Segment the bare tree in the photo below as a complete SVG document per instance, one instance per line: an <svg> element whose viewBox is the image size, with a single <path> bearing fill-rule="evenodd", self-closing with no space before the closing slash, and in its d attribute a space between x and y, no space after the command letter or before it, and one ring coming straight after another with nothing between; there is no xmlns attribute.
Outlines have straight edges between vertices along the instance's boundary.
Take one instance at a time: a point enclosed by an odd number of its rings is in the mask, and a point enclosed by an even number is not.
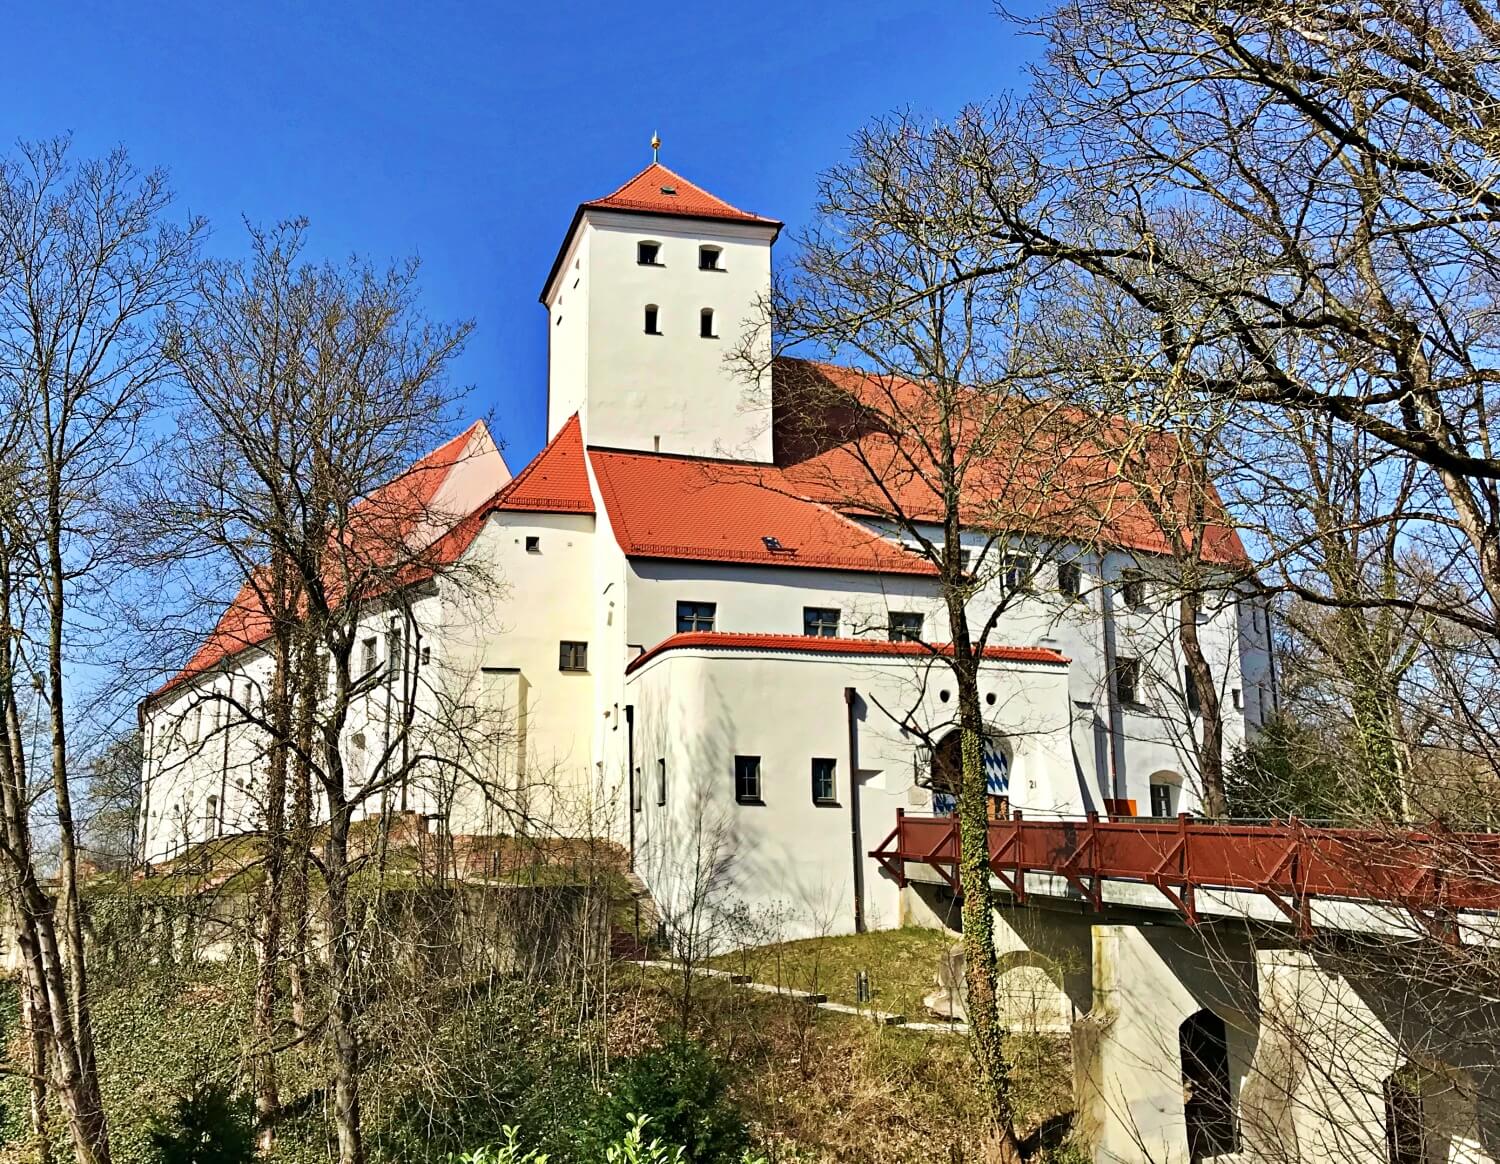
<svg viewBox="0 0 1500 1164"><path fill-rule="evenodd" d="M203 697L229 703L236 718L261 733L268 745L267 834L279 893L285 862L313 861L319 875L327 974L326 1030L333 1064L333 1118L342 1162L363 1159L359 1098L360 1071L358 921L350 915L350 886L361 857L350 845L353 815L404 787L422 759L410 749L422 628L413 607L438 562L445 521L434 512L428 477L407 470L417 451L434 443L456 397L445 376L470 327L431 324L416 309L415 263L381 270L361 264L317 265L302 260L306 226L294 221L270 231L251 231L252 259L215 265L200 284L196 310L178 315L171 330L173 366L188 396L175 443L180 459L158 502L192 541L232 563L260 628L259 645L274 652L271 698L265 707L216 690ZM272 900L262 924L262 980L257 1005L262 1070L269 1073L275 982L283 949L282 901ZM383 719L384 733L359 771L346 761L351 714ZM320 854L309 852L315 806L327 813ZM385 641L384 664L372 669L363 645L369 635ZM273 1076L262 1088L262 1114L269 1117L276 1104ZM308 900L305 873L298 872L292 903L301 909ZM286 843L288 797L296 846Z"/></svg>
<svg viewBox="0 0 1500 1164"><path fill-rule="evenodd" d="M0 390L10 416L4 513L4 660L0 672L0 697L7 705L0 791L6 830L4 846L31 976L31 992L50 1041L55 1082L79 1161L108 1161L109 1135L99 1091L84 945L84 921L79 889L79 836L72 798L70 664L81 655L80 635L88 628L82 601L100 586L119 535L104 515L120 471L133 457L140 427L166 370L155 322L189 292L201 222L169 223L171 195L162 172L140 173L120 150L98 161L73 162L66 139L19 146L0 166ZM43 744L48 776L49 822L58 840L58 898L55 902L38 877L31 822L34 806L27 768L31 730ZM35 692L26 719L21 688Z"/></svg>
<svg viewBox="0 0 1500 1164"><path fill-rule="evenodd" d="M774 412L782 479L799 492L861 516L881 535L898 538L935 581L947 625L937 628L893 627L890 633L928 645L931 662L955 681L960 758L952 774L960 821L962 913L973 1046L990 1112L987 1155L1005 1161L1022 1159L1008 1063L996 1002L996 958L992 927L988 824L996 809L983 764L987 733L979 682L982 661L1005 612L1034 591L1041 565L1078 559L1099 541L1105 460L1086 437L1091 421L1070 404L1037 390L1025 341L1031 327L1024 285L1014 278L958 279L960 273L989 265L994 249L969 212L976 193L965 179L968 171L938 143L898 121L859 134L852 161L828 171L820 183L818 224L803 237L795 268L778 284L766 320L783 347L801 343L852 362L860 371L780 358ZM753 335L736 358L752 369L758 342Z"/></svg>

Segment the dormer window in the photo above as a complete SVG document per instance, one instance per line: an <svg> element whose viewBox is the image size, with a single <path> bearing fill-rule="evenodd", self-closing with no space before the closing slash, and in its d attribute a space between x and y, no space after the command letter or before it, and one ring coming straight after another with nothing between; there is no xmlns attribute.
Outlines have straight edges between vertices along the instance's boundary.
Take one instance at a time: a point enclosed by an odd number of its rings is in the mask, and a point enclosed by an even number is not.
<svg viewBox="0 0 1500 1164"><path fill-rule="evenodd" d="M714 328L714 311L710 308L705 308L700 311L700 338L718 338Z"/></svg>
<svg viewBox="0 0 1500 1164"><path fill-rule="evenodd" d="M657 305L651 304L644 308L644 332L649 335L661 335L658 324L658 317L659 309Z"/></svg>
<svg viewBox="0 0 1500 1164"><path fill-rule="evenodd" d="M660 255L661 245L657 242L647 241L642 241L637 243L637 260L639 265L656 266L665 265L661 262Z"/></svg>
<svg viewBox="0 0 1500 1164"><path fill-rule="evenodd" d="M724 270L719 264L722 252L720 247L705 245L699 247L699 270Z"/></svg>

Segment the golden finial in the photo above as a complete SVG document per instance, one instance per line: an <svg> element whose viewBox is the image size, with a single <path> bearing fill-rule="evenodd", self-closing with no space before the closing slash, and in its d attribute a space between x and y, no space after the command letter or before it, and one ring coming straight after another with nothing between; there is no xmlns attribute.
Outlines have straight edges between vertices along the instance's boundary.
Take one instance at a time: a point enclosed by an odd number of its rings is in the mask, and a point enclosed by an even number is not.
<svg viewBox="0 0 1500 1164"><path fill-rule="evenodd" d="M659 162L659 151L661 142L658 134L654 131L650 144L653 151L653 163Z"/></svg>

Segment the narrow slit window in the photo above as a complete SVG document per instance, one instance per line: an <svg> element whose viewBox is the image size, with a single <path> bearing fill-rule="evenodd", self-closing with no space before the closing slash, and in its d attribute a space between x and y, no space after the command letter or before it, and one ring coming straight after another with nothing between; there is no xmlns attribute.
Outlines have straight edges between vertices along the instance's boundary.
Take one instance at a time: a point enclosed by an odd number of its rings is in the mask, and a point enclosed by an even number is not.
<svg viewBox="0 0 1500 1164"><path fill-rule="evenodd" d="M710 308L705 308L700 311L700 338L717 338L714 325L714 311Z"/></svg>
<svg viewBox="0 0 1500 1164"><path fill-rule="evenodd" d="M649 335L661 335L659 324L659 309L657 305L651 304L644 308L644 332Z"/></svg>
<svg viewBox="0 0 1500 1164"><path fill-rule="evenodd" d="M667 783L666 762L665 758L659 758L657 762L656 791L656 803L658 807L664 807L667 802Z"/></svg>

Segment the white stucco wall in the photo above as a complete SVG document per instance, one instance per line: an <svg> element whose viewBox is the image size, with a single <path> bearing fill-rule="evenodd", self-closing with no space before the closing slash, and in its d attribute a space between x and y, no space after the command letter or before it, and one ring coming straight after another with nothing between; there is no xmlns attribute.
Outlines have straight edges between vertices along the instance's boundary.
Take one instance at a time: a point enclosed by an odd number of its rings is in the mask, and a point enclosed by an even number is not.
<svg viewBox="0 0 1500 1164"><path fill-rule="evenodd" d="M771 461L769 397L725 364L725 355L735 349L769 288L772 227L594 211L587 211L549 302L552 360L549 426L553 433L573 411L581 411L586 437L590 445ZM638 242L659 242L661 266L643 266L636 261ZM721 247L720 270L699 270L699 245ZM700 310L713 308L716 338L700 337ZM644 308L657 305L659 336L644 332ZM760 343L764 364L770 360L769 334Z"/></svg>
<svg viewBox="0 0 1500 1164"><path fill-rule="evenodd" d="M637 866L666 915L681 917L697 903L723 945L766 938L736 929L743 922L773 928L784 937L846 932L853 928L853 851L846 687L857 690L855 759L859 787L861 855L879 843L894 825L897 807L930 808L930 793L915 786L921 739L896 721L906 715L938 739L953 727L956 705L943 665L900 658L872 659L717 650L671 650L641 665L625 685L636 716L635 753L643 784L640 811L636 814ZM1080 806L1069 753L1065 666L990 663L984 666L985 715L1011 751L1012 804L1026 811L1076 813ZM899 924L898 889L863 854L867 918L872 929ZM760 756L764 804L739 804L734 797L734 756ZM815 756L835 759L838 805L818 805L812 799L811 762ZM656 804L657 761L666 760L667 805Z"/></svg>

